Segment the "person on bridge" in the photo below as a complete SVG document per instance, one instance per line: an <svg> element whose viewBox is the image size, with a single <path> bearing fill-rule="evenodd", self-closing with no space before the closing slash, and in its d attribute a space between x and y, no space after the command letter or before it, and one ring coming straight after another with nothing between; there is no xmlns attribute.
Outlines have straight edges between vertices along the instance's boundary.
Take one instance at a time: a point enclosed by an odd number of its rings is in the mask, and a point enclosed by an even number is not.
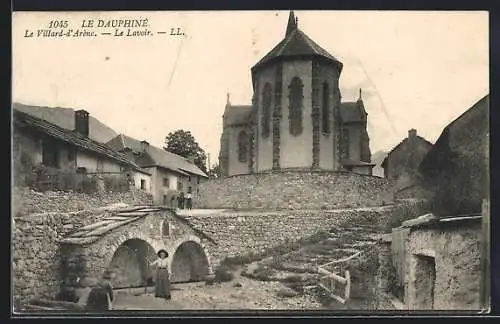
<svg viewBox="0 0 500 324"><path fill-rule="evenodd" d="M159 298L163 298L167 300L171 299L170 273L168 267L168 253L165 249L160 249L157 254L159 259L150 263L150 266L156 266L155 294L155 297Z"/></svg>

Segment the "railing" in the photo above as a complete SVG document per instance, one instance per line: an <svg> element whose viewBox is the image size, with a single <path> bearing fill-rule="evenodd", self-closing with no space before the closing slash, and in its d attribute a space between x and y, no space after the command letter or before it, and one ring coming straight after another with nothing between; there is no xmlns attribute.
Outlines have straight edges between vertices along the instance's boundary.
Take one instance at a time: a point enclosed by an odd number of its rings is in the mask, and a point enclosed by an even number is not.
<svg viewBox="0 0 500 324"><path fill-rule="evenodd" d="M326 267L337 266L347 262L355 259L359 259L361 255L361 250L360 252L355 253L348 257L340 259L335 260L319 266L318 269L318 273L325 275L320 277L320 281L318 285L322 288L328 292L330 297L343 304L344 304L350 299L351 285L351 281L349 269L344 271L344 278L339 274L334 273L335 269L332 271L325 269ZM338 272L342 271L337 270Z"/></svg>

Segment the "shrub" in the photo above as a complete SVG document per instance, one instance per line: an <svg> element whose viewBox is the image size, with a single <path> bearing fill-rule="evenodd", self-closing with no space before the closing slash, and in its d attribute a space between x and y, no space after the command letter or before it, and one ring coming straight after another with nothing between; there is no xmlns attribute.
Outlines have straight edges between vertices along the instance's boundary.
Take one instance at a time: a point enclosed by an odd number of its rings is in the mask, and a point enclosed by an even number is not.
<svg viewBox="0 0 500 324"><path fill-rule="evenodd" d="M233 273L232 273L230 268L226 266L222 265L218 267L217 267L214 272L215 277L214 282L227 282L231 281L234 277Z"/></svg>

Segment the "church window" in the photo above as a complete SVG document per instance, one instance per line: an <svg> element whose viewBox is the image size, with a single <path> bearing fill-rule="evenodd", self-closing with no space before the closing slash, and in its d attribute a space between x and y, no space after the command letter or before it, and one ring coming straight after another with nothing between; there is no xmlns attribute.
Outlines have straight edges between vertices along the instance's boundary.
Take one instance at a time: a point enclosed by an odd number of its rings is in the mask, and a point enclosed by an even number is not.
<svg viewBox="0 0 500 324"><path fill-rule="evenodd" d="M323 93L322 108L322 132L328 134L330 131L330 113L329 111L330 107L329 86L327 82L326 81L323 85L323 90L322 95Z"/></svg>
<svg viewBox="0 0 500 324"><path fill-rule="evenodd" d="M295 136L301 135L302 131L302 120L303 98L303 85L301 79L295 76L292 80L289 86L289 121L290 133Z"/></svg>
<svg viewBox="0 0 500 324"><path fill-rule="evenodd" d="M241 163L247 162L248 148L249 141L246 132L242 130L239 134L238 137L238 158L239 162L243 162Z"/></svg>
<svg viewBox="0 0 500 324"><path fill-rule="evenodd" d="M267 138L270 134L271 126L271 113L272 93L272 89L270 84L266 83L263 90L262 99L262 107L263 107L261 120L262 134L263 138Z"/></svg>
<svg viewBox="0 0 500 324"><path fill-rule="evenodd" d="M341 140L342 146L341 150L342 158L347 159L349 159L349 143L350 145L349 130L347 129L343 129L342 132L342 138Z"/></svg>

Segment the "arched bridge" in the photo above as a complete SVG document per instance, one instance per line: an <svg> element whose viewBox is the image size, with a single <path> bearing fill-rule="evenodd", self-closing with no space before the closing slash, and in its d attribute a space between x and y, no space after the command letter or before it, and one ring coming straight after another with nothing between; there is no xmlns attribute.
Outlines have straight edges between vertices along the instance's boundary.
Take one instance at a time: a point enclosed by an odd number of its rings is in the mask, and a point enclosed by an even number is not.
<svg viewBox="0 0 500 324"><path fill-rule="evenodd" d="M170 267L172 274L172 282L181 282L202 280L212 272L210 258L206 248L210 237L192 227L182 218L176 215L174 211L163 207L148 206L131 208L117 211L103 218L97 222L80 228L60 241L61 269L61 277L63 287L75 286L79 278L90 276L100 276L107 269L113 270L116 274L113 284L117 288L144 286L153 276L152 270L149 266L148 262L155 260L157 251L161 249L168 250Z"/></svg>

